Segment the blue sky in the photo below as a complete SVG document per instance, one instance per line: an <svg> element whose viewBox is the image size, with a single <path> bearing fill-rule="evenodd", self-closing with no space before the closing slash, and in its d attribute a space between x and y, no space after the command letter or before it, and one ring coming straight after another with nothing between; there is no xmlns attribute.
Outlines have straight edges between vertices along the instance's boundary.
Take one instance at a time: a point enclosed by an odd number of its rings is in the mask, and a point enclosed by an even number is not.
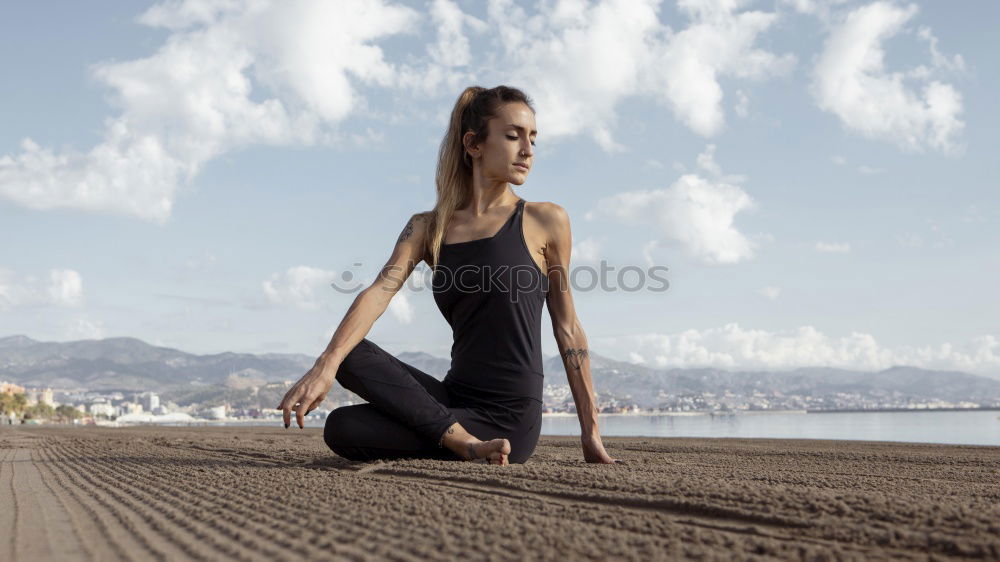
<svg viewBox="0 0 1000 562"><path fill-rule="evenodd" d="M667 266L668 291L575 291L577 310L594 352L652 366L786 369L814 364L875 371L898 363L1000 376L1000 257L997 132L996 4L875 1L485 2L356 0L349 2L104 2L93 5L12 3L0 24L0 332L58 341L126 335L193 352L321 352L353 298L328 286L345 273L369 281L386 259L408 216L433 205L435 153L454 100L465 86L507 84L524 89L534 99L538 129L535 165L527 182L514 190L529 201L555 201L570 212L574 241L573 267ZM368 336L391 351L420 350L447 357L452 335L427 289L414 284L399 294ZM557 353L547 314L543 326L546 355Z"/></svg>

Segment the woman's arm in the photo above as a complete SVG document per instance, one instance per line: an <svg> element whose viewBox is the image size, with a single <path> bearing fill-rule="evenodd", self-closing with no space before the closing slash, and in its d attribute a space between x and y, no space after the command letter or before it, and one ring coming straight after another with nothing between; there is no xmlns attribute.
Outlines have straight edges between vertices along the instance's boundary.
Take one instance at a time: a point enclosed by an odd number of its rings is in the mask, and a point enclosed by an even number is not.
<svg viewBox="0 0 1000 562"><path fill-rule="evenodd" d="M328 346L320 355L313 366L286 394L276 409L282 410L285 427L290 426L290 412L295 410L297 422L300 428L304 426L304 415L317 408L324 399L332 386L341 363L347 355L368 333L377 319L384 313L393 297L403 285L416 266L425 256L426 215L422 213L411 217L397 239L391 255L372 284L358 294L335 331Z"/></svg>
<svg viewBox="0 0 1000 562"><path fill-rule="evenodd" d="M369 332L377 319L385 312L391 300L407 280L416 266L423 258L425 253L424 246L426 219L423 213L412 216L400 234L391 255L372 284L360 292L348 310L332 337L330 342L318 360L333 365L339 365L343 359Z"/></svg>
<svg viewBox="0 0 1000 562"><path fill-rule="evenodd" d="M572 239L568 214L561 206L548 202L544 207L545 223L548 240L545 251L549 282L549 290L547 294L547 307L552 321L554 334L566 371L581 427L581 441L586 462L608 463L621 462L610 457L603 447L598 426L598 411L590 369L587 337L576 314L569 279L569 268Z"/></svg>

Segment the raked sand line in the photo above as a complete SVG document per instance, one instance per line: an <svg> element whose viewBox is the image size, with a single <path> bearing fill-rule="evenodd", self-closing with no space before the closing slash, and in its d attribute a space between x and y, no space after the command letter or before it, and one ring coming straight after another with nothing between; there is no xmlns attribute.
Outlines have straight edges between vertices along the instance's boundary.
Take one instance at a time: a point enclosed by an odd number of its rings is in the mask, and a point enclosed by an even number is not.
<svg viewBox="0 0 1000 562"><path fill-rule="evenodd" d="M358 464L335 456L325 448L319 431L260 428L48 428L0 429L0 507L0 532L14 539L0 544L0 559L31 554L42 559L123 560L442 560L472 558L507 560L621 559L625 560L712 559L1000 559L1000 448L811 440L605 438L608 451L629 464L600 466L581 462L578 439L543 437L530 463L505 467L416 459ZM487 552L474 550L480 544L493 545Z"/></svg>

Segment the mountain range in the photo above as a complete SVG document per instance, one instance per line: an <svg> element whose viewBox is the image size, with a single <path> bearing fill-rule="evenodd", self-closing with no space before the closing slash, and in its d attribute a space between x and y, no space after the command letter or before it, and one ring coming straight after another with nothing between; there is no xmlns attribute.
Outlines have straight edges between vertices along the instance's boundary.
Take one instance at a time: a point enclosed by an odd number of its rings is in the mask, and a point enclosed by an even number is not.
<svg viewBox="0 0 1000 562"><path fill-rule="evenodd" d="M301 354L268 354L226 353L198 355L172 348L155 346L135 338L125 337L65 342L43 342L21 335L0 338L0 380L33 387L73 390L138 392L147 391L166 392L216 386L232 389L298 379L312 367L316 358ZM728 392L741 395L765 394L815 396L849 393L863 395L896 396L953 401L973 401L1000 400L1000 381L977 375L956 371L931 370L907 366L895 366L874 373L834 368L812 367L783 371L729 371L712 368L682 368L660 369L615 360L590 352L589 357L594 386L600 394L626 398L644 407L652 407L664 396L710 392L719 395ZM420 352L404 352L397 355L399 359L439 379L444 378L451 360ZM567 380L561 358L554 356L543 362L547 385L567 385Z"/></svg>

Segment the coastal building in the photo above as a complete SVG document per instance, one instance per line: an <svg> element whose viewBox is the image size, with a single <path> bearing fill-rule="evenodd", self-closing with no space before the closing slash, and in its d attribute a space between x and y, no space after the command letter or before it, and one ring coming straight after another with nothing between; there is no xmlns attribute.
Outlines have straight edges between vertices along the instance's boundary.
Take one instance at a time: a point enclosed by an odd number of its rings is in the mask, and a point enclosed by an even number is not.
<svg viewBox="0 0 1000 562"><path fill-rule="evenodd" d="M4 381L0 381L0 394L25 394L25 389L24 387L11 382Z"/></svg>
<svg viewBox="0 0 1000 562"><path fill-rule="evenodd" d="M103 399L100 399L91 403L89 409L89 413L94 416L102 415L110 418L116 416L118 409Z"/></svg>
<svg viewBox="0 0 1000 562"><path fill-rule="evenodd" d="M151 392L147 392L142 395L142 406L145 411L149 412L153 412L160 406L160 402L159 397L156 393Z"/></svg>
<svg viewBox="0 0 1000 562"><path fill-rule="evenodd" d="M134 402L122 402L119 406L123 414L139 414L144 412L144 408L142 404Z"/></svg>

